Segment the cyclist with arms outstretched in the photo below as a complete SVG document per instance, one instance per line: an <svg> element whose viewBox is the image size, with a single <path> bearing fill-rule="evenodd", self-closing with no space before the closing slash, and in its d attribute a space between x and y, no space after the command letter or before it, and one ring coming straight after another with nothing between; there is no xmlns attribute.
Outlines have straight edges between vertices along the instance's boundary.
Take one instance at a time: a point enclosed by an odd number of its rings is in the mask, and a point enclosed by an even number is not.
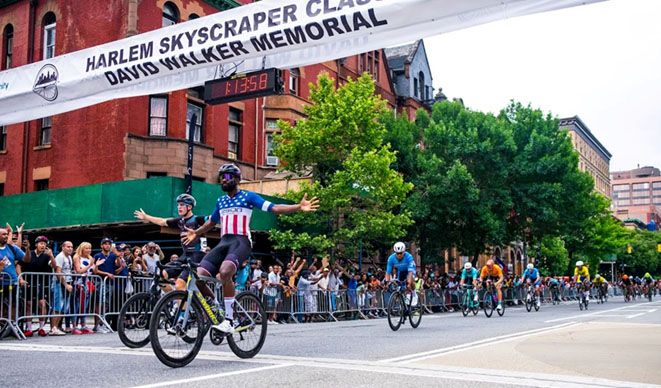
<svg viewBox="0 0 661 388"><path fill-rule="evenodd" d="M213 327L225 333L234 333L233 321L233 304L235 300L235 292L233 277L236 272L249 257L252 248L249 226L253 210L257 209L278 214L291 213L299 211L310 212L318 209L318 199L314 198L308 200L306 193L299 203L292 205L274 204L265 200L256 193L239 189L239 183L241 179L241 171L235 164L222 164L218 171L219 179L222 189L226 194L218 198L215 209L207 221L198 229L188 228L182 242L187 245L191 243L220 223L221 237L219 244L215 247L203 258L196 272L201 276L214 277L219 273L223 284L225 315L226 320ZM214 303L218 304L213 292L201 281L198 286L204 295L214 299Z"/></svg>
<svg viewBox="0 0 661 388"><path fill-rule="evenodd" d="M152 216L146 213L141 209L135 211L134 216L141 220L147 221L160 226L165 226L178 229L182 238L186 236L187 229L197 229L205 223L205 216L193 215L193 210L196 205L196 200L191 194L183 193L176 198L177 210L179 217L175 218L163 218ZM182 243L183 254L179 257L178 263L186 263L186 258L190 258L195 264L199 264L204 256L200 240L201 239L197 238L188 244ZM178 290L185 290L188 273L179 268L171 267L164 270L164 277L172 279L176 278L175 288Z"/></svg>

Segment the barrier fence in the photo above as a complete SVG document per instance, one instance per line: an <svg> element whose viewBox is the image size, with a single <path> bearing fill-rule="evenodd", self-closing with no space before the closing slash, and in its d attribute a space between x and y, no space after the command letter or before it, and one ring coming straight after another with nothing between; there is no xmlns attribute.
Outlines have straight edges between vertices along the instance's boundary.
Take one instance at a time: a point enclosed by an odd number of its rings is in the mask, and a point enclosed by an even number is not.
<svg viewBox="0 0 661 388"><path fill-rule="evenodd" d="M51 325L60 321L67 327L85 326L93 318L95 326L100 325L110 328L114 326L121 307L128 298L138 292L149 292L154 278L117 276L112 279L93 275L79 274L23 273L19 276L18 285L13 285L10 274L2 272L0 276L2 287L0 291L0 335L14 334L18 338L25 339L20 328L29 328L35 321L43 323L49 318ZM255 292L262 300L269 319L298 323L313 320L336 321L343 319L366 319L385 315L392 292L388 290L363 288L332 291L314 290L299 291L267 286L261 291ZM424 289L420 294L420 301L428 314L459 309L464 292L460 287L446 288ZM551 303L554 297L557 301L576 301L579 295L575 287L561 286L556 288L544 287L540 289L540 302ZM510 306L522 304L526 294L525 287L502 287L503 302ZM214 289L218 298L222 301L222 288L216 279L204 279ZM608 296L619 295L619 287L608 287ZM598 298L598 290L594 286L590 292L590 298ZM478 295L481 301L484 290Z"/></svg>

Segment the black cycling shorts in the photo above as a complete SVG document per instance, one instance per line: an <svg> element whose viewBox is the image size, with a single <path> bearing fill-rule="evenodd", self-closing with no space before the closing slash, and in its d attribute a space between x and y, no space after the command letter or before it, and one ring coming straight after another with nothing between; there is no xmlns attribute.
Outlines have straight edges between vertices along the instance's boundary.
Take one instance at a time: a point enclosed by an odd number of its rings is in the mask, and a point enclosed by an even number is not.
<svg viewBox="0 0 661 388"><path fill-rule="evenodd" d="M247 236L239 235L229 235L227 234L222 236L220 243L215 247L205 256L200 264L201 267L208 271L211 277L215 277L218 273L221 265L223 261L227 260L233 263L237 269L241 267L244 262L247 261L251 252L251 243Z"/></svg>

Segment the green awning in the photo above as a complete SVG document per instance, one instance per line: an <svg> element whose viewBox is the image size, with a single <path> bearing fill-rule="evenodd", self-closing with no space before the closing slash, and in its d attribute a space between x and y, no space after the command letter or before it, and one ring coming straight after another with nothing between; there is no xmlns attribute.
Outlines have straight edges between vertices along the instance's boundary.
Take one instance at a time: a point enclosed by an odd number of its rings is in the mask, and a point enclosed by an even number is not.
<svg viewBox="0 0 661 388"><path fill-rule="evenodd" d="M184 191L185 184L184 179L172 177L155 177L147 179L113 182L0 197L0 208L2 212L0 223L8 222L12 225L19 225L25 221L26 230L73 227L82 227L103 224L112 224L137 221L133 215L134 210L141 208L150 214L161 217L173 217L177 215L175 197ZM200 182L193 182L193 193L197 201L196 214L210 215L213 210L218 196L222 194L219 186ZM273 214L255 210L252 217L250 226L252 231L267 231L277 227L277 217ZM286 203L285 199L262 195L266 199L275 203Z"/></svg>

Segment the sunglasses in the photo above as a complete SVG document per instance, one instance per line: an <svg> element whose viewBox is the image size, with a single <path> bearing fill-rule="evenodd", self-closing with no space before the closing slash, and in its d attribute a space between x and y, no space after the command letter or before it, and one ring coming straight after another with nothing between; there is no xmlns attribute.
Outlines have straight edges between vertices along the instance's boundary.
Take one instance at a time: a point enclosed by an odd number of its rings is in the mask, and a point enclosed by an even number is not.
<svg viewBox="0 0 661 388"><path fill-rule="evenodd" d="M221 175L221 179L227 181L233 180L234 179L234 175L230 173L224 173Z"/></svg>

